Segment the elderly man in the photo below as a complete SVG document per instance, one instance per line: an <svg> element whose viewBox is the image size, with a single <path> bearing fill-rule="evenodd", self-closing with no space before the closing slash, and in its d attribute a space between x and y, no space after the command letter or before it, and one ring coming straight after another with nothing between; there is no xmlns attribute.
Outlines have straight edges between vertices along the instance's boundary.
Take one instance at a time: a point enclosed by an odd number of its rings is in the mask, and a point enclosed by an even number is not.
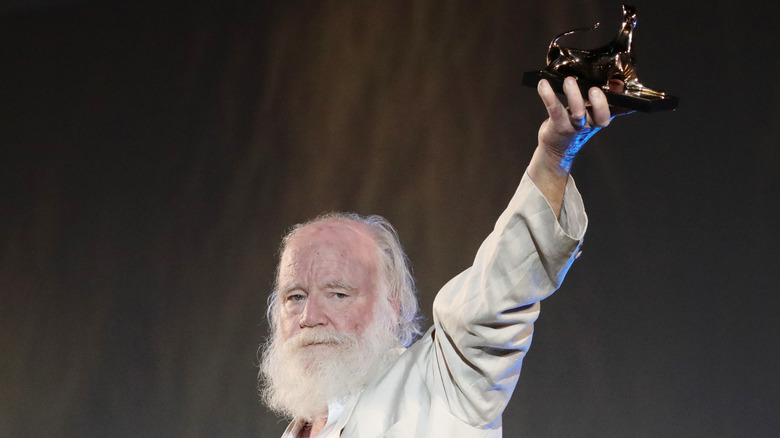
<svg viewBox="0 0 780 438"><path fill-rule="evenodd" d="M568 173L575 155L592 134L611 121L610 109L603 92L595 87L588 92L589 106L571 77L563 84L569 107L565 108L546 81L539 82L538 91L550 117L540 127L537 147L517 192L480 248L471 267L448 282L437 294L433 309L433 326L419 338L418 310L413 280L395 231L384 219L374 216L366 218L351 214L330 214L295 227L283 240L275 290L269 300L268 316L272 332L262 360L263 397L273 410L294 419L282 437L501 437L501 417L518 380L523 357L529 348L540 301L557 289L575 257L587 224L581 199Z"/></svg>

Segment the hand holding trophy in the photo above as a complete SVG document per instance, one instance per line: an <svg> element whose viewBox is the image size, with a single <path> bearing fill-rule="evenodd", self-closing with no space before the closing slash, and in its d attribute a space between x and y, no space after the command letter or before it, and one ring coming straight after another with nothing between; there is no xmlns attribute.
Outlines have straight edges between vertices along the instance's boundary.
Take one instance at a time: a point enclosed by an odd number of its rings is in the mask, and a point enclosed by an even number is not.
<svg viewBox="0 0 780 438"><path fill-rule="evenodd" d="M586 28L570 30L555 37L550 44L547 55L547 66L541 71L526 72L523 76L522 85L536 87L540 79L546 79L557 93L563 93L564 79L569 76L575 77L583 96L587 96L587 90L594 86L602 89L606 95L608 104L626 109L647 112L653 112L676 109L678 105L678 98L661 91L644 86L637 78L636 65L632 48L633 32L637 23L637 13L634 7L623 5L623 23L616 37L611 43L596 49L588 50L560 46L559 39L570 34L597 28L599 24Z"/></svg>

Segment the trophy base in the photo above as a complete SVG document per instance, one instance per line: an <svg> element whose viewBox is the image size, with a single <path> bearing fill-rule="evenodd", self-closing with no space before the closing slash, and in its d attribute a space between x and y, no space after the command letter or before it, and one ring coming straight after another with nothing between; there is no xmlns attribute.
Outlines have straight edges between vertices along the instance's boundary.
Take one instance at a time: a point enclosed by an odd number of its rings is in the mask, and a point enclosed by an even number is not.
<svg viewBox="0 0 780 438"><path fill-rule="evenodd" d="M649 94L617 93L606 90L602 88L610 105L632 110L649 113L672 110L677 108L679 101L677 97L668 95L662 96L658 96ZM547 79L554 91L561 94L563 93L563 77L544 71L531 71L523 73L522 85L536 88L538 83L542 79ZM589 83L579 78L577 82L583 96L587 99L587 93L590 88L594 86L601 88L599 85Z"/></svg>

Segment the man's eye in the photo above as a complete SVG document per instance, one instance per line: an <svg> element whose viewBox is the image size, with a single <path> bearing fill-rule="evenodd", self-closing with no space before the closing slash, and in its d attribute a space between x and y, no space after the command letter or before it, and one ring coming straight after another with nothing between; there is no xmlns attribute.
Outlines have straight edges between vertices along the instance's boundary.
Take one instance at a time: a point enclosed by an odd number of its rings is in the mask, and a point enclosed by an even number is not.
<svg viewBox="0 0 780 438"><path fill-rule="evenodd" d="M302 294L292 294L291 296L290 294L287 298L288 301L301 301L305 299L305 296Z"/></svg>

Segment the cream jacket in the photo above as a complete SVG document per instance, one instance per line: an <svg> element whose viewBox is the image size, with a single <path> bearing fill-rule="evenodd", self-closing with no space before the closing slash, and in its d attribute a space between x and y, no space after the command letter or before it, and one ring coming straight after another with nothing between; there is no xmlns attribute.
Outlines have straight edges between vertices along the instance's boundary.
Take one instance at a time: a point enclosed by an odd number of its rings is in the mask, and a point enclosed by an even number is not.
<svg viewBox="0 0 780 438"><path fill-rule="evenodd" d="M588 223L581 198L572 179L568 181L561 218L557 221L550 206L526 173L509 204L478 251L472 266L451 280L439 291L433 306L434 325L410 348L400 351L398 360L372 382L359 396L341 403L331 402L327 427L317 436L322 438L343 437L363 438L384 437L412 438L417 437L500 437L502 433L501 416L517 383L523 359L531 344L534 323L540 311L539 302L557 289L577 254ZM300 421L293 421L282 438L295 438L301 426Z"/></svg>

